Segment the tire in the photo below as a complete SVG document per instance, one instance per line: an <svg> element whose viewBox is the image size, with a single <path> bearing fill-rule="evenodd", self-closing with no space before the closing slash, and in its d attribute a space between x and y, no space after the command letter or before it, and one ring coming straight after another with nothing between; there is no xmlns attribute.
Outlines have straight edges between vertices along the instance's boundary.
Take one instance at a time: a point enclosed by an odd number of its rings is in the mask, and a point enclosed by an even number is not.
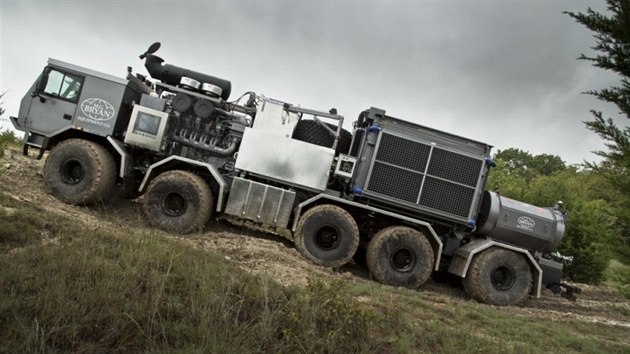
<svg viewBox="0 0 630 354"><path fill-rule="evenodd" d="M533 279L531 269L527 261L523 255L509 250L498 248L491 248L478 255L474 258L466 276L463 280L464 288L469 295L478 301L489 304L501 306L508 306L520 303L526 299L531 289Z"/></svg>
<svg viewBox="0 0 630 354"><path fill-rule="evenodd" d="M313 207L303 214L298 223L294 237L295 246L302 255L316 264L328 267L339 267L350 261L357 250L359 242L359 233L357 224L351 215L343 209L337 206L331 205L321 205Z"/></svg>
<svg viewBox="0 0 630 354"><path fill-rule="evenodd" d="M417 288L426 282L432 272L434 261L434 252L427 238L420 231L404 226L392 226L377 232L370 241L367 248L367 263L369 271L376 280L383 284L395 286L403 286L409 288Z"/></svg>
<svg viewBox="0 0 630 354"><path fill-rule="evenodd" d="M334 140L334 136L329 133L322 125L314 120L300 120L295 127L292 137L294 139L321 146L328 147L332 147ZM335 153L338 154L342 153L344 154L348 153L352 139L352 135L349 131L342 129ZM331 124L323 123L335 131L337 127Z"/></svg>
<svg viewBox="0 0 630 354"><path fill-rule="evenodd" d="M80 204L89 205L109 198L115 185L117 169L113 157L105 147L94 142L81 139L69 139L54 147L47 158L44 168L44 182L49 192L58 199L69 204Z"/></svg>
<svg viewBox="0 0 630 354"><path fill-rule="evenodd" d="M199 175L186 171L175 170L162 173L152 181L145 195L143 209L150 224L159 229L172 233L185 234L202 229L212 214L213 200L211 191L208 185Z"/></svg>

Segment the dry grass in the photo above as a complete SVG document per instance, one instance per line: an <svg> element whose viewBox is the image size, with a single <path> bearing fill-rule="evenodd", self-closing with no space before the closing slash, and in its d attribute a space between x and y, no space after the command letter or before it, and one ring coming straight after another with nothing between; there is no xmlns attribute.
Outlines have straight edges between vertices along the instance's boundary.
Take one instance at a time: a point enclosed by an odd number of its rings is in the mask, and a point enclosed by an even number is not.
<svg viewBox="0 0 630 354"><path fill-rule="evenodd" d="M587 353L630 352L626 328L576 321L556 321L515 315L502 309L467 301L434 300L417 291L387 287L371 282L345 282L316 277L305 287L285 287L268 278L245 273L220 255L208 250L194 248L148 231L132 231L120 234L71 221L0 194L0 335L0 352L63 353L67 352L104 353L168 352L197 353L358 353L365 352L388 353L427 352L459 353L463 352L492 353L583 352Z"/></svg>

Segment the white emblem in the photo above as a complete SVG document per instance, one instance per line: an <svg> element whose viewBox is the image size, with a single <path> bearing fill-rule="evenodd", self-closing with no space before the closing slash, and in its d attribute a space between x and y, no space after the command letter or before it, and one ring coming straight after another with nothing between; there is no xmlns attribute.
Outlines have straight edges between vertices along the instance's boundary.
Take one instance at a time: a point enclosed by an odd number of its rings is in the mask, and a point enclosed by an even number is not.
<svg viewBox="0 0 630 354"><path fill-rule="evenodd" d="M535 220L527 216L522 216L517 219L517 227L523 229L527 230L532 231L535 226Z"/></svg>
<svg viewBox="0 0 630 354"><path fill-rule="evenodd" d="M102 121L108 120L114 117L115 113L114 107L108 102L102 99L98 98L88 98L81 103L81 111L88 117L95 120Z"/></svg>

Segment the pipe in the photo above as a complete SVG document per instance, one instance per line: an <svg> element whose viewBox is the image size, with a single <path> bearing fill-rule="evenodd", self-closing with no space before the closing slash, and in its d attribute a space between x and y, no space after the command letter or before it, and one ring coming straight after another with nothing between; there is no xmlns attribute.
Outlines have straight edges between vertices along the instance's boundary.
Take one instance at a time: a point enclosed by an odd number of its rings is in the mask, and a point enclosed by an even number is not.
<svg viewBox="0 0 630 354"><path fill-rule="evenodd" d="M181 143L185 145L191 146L221 156L227 156L232 155L236 151L238 140L233 139L227 148L222 148L186 138L179 136L172 136L171 138L175 141Z"/></svg>

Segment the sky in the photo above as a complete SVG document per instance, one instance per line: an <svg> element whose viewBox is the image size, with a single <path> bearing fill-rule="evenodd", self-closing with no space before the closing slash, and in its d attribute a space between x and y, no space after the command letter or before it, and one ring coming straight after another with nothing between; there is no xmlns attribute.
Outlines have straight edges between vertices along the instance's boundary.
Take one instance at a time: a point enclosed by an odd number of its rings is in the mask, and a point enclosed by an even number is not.
<svg viewBox="0 0 630 354"><path fill-rule="evenodd" d="M248 90L307 108L327 111L334 106L344 118L347 130L361 111L373 107L384 109L388 115L490 144L496 149L517 148L531 153L558 155L569 164L600 160L592 151L605 149L603 140L584 127L583 121L592 119L589 109L599 109L623 126L628 125L615 106L601 102L581 92L617 84L620 78L576 59L582 53L593 55L594 40L591 32L562 12L583 12L589 7L601 12L607 11L603 0L489 1L310 1L18 1L0 0L0 91L5 112L0 121L0 128L9 128L8 116L17 116L20 102L50 57L121 77L125 76L128 65L136 72L147 74L138 56L157 40L163 44L157 54L168 63L232 81L232 100Z"/></svg>

